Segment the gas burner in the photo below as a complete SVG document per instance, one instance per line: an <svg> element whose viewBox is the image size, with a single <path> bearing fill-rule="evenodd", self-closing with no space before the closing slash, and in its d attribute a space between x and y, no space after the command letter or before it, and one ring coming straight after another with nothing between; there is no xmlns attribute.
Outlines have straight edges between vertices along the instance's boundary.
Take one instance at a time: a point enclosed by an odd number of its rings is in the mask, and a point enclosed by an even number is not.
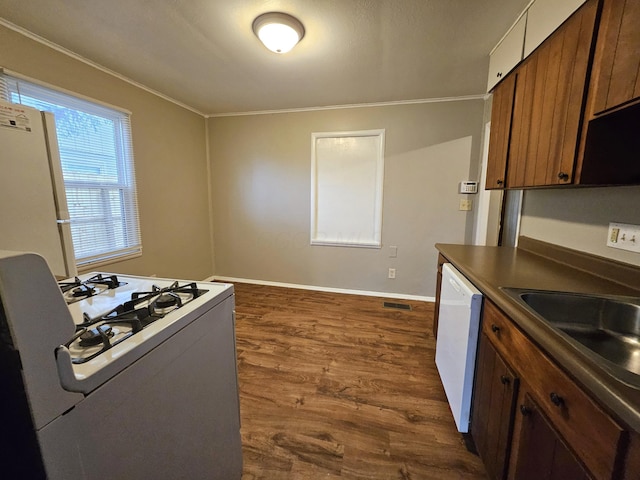
<svg viewBox="0 0 640 480"><path fill-rule="evenodd" d="M103 324L99 326L94 328L88 329L80 335L79 340L79 346L86 347L93 346L102 344L104 337L111 338L119 332L116 328L115 330L108 324Z"/></svg>
<svg viewBox="0 0 640 480"><path fill-rule="evenodd" d="M109 275L103 276L100 272L92 277L83 281L76 277L72 281L60 282L58 284L68 305L83 299L94 296L107 290L114 289L127 284L124 282L120 282L116 275Z"/></svg>
<svg viewBox="0 0 640 480"><path fill-rule="evenodd" d="M95 294L95 289L90 285L82 281L76 276L73 281L59 282L58 284L67 303L73 303L81 299L89 297Z"/></svg>
<svg viewBox="0 0 640 480"><path fill-rule="evenodd" d="M181 304L180 297L176 295L169 292L170 293L164 293L159 296L155 301L156 306L159 308L166 308L175 306Z"/></svg>
<svg viewBox="0 0 640 480"><path fill-rule="evenodd" d="M172 292L166 292L158 296L154 301L150 303L149 308L152 314L160 314L165 315L171 311L181 307L183 302L180 296Z"/></svg>
<svg viewBox="0 0 640 480"><path fill-rule="evenodd" d="M86 283L94 284L99 285L104 285L108 289L114 289L120 286L126 285L126 283L119 281L116 275L112 275L104 276L100 272L86 281Z"/></svg>
<svg viewBox="0 0 640 480"><path fill-rule="evenodd" d="M81 364L89 361L129 337L133 333L129 332L123 332L117 328L113 328L111 324L101 323L91 327L82 327L78 329L76 333L65 345L69 350L72 356L72 362L75 364Z"/></svg>
<svg viewBox="0 0 640 480"><path fill-rule="evenodd" d="M192 282L181 286L176 280L170 286L162 288L156 286L152 286L152 291L146 292L136 292L132 293L132 300L137 300L143 298L151 298L159 295L163 298L165 293L175 297L182 296L187 296L189 300L197 297L205 291L199 290L195 282Z"/></svg>
<svg viewBox="0 0 640 480"><path fill-rule="evenodd" d="M73 303L82 299L93 296L96 292L96 289L88 284L81 283L76 286L68 289L65 292L63 289L63 295L67 303Z"/></svg>
<svg viewBox="0 0 640 480"><path fill-rule="evenodd" d="M78 277L75 277L74 280L65 282L58 282L58 285L63 293L67 292L67 291L79 286L83 284L82 283Z"/></svg>

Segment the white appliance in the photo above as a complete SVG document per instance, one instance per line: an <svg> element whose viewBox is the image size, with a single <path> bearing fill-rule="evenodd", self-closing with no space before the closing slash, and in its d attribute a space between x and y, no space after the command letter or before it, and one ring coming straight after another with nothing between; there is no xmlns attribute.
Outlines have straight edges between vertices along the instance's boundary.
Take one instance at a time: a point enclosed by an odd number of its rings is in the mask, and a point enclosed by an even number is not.
<svg viewBox="0 0 640 480"><path fill-rule="evenodd" d="M451 264L445 263L442 268L442 276L436 347L436 364L458 431L462 433L468 433L469 429L471 402L482 305L482 294L458 271Z"/></svg>
<svg viewBox="0 0 640 480"><path fill-rule="evenodd" d="M4 440L0 455L3 478L92 479L201 479L240 480L242 465L234 322L234 292L232 284L181 281L93 272L58 284L41 256L36 254L0 251L0 389L3 401L0 417Z"/></svg>
<svg viewBox="0 0 640 480"><path fill-rule="evenodd" d="M0 156L1 160L0 187L0 224L2 228L0 235L0 249L36 252L44 256L53 273L61 279L77 274L67 204L55 126L53 114L17 104L0 101Z"/></svg>

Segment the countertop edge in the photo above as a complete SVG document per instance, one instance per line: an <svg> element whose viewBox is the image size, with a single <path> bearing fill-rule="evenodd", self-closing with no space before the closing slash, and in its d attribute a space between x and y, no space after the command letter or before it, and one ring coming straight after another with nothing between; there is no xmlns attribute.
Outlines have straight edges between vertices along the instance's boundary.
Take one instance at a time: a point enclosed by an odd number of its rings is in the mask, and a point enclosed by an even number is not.
<svg viewBox="0 0 640 480"><path fill-rule="evenodd" d="M558 263L553 260L528 251L510 247L484 247L447 244L435 244L436 249L449 261L490 300L501 310L539 347L611 414L618 418L636 432L640 432L640 390L615 379L585 356L538 318L523 307L503 291L499 287L537 288L525 284L526 280L517 285L499 285L492 279L467 262L461 253L474 252L481 256L485 252L489 252L488 258L493 258L496 254L503 260L511 258L517 263L518 258L538 264L540 269L557 268ZM563 264L563 268L572 269L571 265ZM577 267L576 271L585 272Z"/></svg>

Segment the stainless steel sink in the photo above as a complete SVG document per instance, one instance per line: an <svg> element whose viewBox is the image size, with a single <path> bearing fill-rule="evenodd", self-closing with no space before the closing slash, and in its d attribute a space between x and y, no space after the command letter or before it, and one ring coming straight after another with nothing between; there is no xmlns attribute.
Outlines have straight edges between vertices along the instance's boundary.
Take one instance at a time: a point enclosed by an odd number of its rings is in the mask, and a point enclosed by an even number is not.
<svg viewBox="0 0 640 480"><path fill-rule="evenodd" d="M640 297L611 296L607 295L591 295L550 291L503 288L503 290L527 309L534 313L566 337L579 349L585 352L616 377L636 387L640 387Z"/></svg>

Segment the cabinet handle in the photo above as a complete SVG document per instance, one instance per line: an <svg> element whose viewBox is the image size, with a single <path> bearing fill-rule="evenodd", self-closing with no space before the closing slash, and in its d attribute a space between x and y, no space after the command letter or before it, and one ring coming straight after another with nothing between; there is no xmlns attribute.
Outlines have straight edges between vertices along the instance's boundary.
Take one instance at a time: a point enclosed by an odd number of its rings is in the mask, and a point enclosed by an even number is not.
<svg viewBox="0 0 640 480"><path fill-rule="evenodd" d="M492 324L491 327L492 332L496 333L497 334L499 333L500 329L496 324Z"/></svg>
<svg viewBox="0 0 640 480"><path fill-rule="evenodd" d="M524 405L521 405L520 407L520 411L523 416L527 416L531 414L531 409L528 407Z"/></svg>
<svg viewBox="0 0 640 480"><path fill-rule="evenodd" d="M567 181L569 179L569 175L567 173L563 172L559 172L558 174L558 178L563 181Z"/></svg>
<svg viewBox="0 0 640 480"><path fill-rule="evenodd" d="M498 184L496 185L501 185L503 184L503 180L502 179L498 179L496 183Z"/></svg>
<svg viewBox="0 0 640 480"><path fill-rule="evenodd" d="M497 78L503 77L502 76L502 72L498 72L497 74Z"/></svg>
<svg viewBox="0 0 640 480"><path fill-rule="evenodd" d="M550 395L551 402L555 405L559 407L563 405L564 403L564 399L560 396L554 392L551 392Z"/></svg>
<svg viewBox="0 0 640 480"><path fill-rule="evenodd" d="M500 380L503 385L509 385L511 381L511 380L508 376L504 375L501 375Z"/></svg>

